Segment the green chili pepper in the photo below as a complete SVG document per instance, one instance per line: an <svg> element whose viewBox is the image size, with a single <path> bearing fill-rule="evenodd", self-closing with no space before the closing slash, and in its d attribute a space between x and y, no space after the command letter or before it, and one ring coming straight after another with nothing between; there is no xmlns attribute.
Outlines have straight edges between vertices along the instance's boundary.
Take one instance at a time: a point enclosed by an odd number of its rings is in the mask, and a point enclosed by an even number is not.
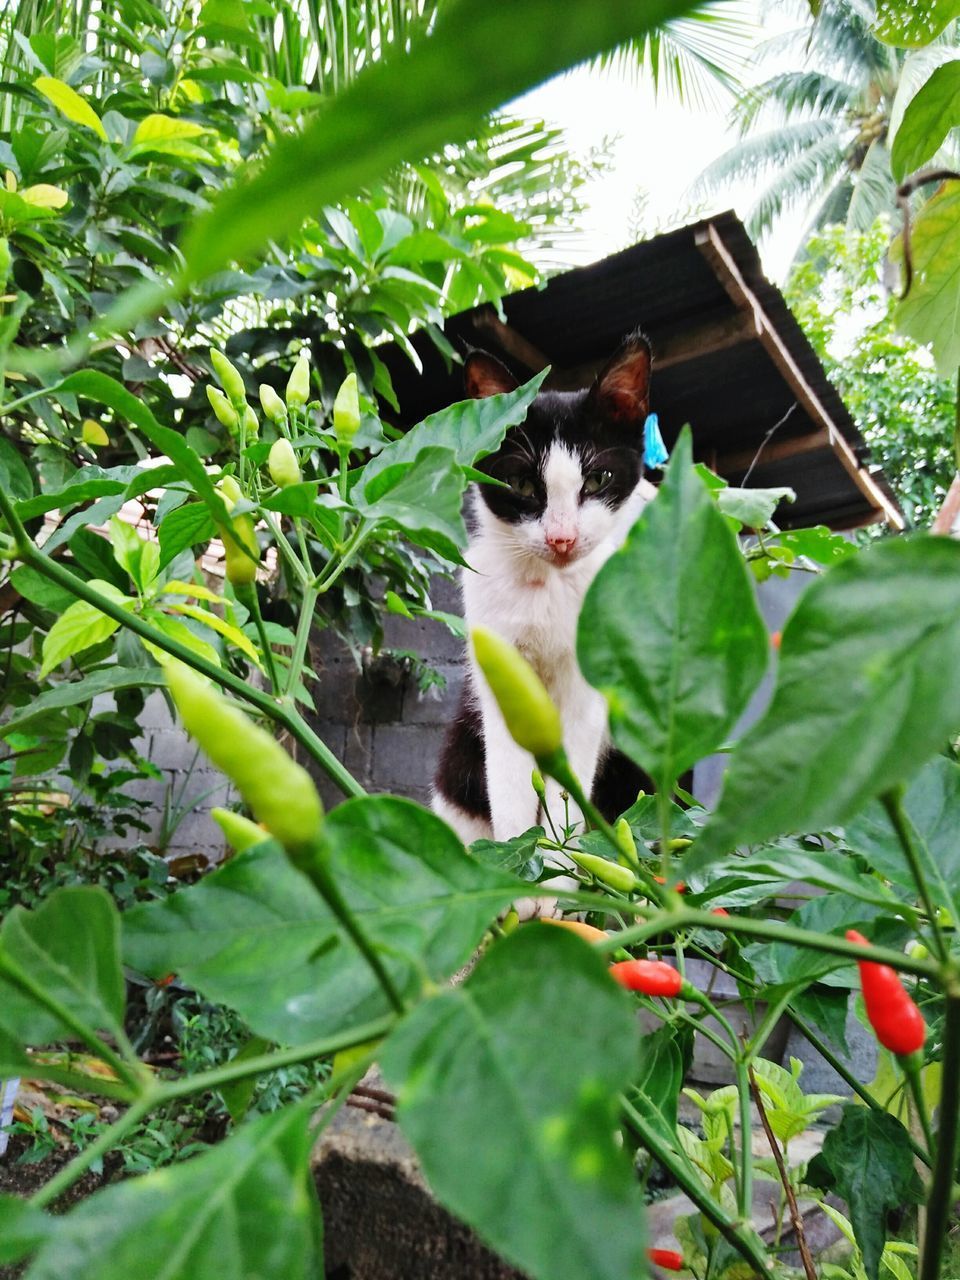
<svg viewBox="0 0 960 1280"><path fill-rule="evenodd" d="M358 386L356 373L350 373L339 388L335 401L333 411L334 430L338 441L344 447L349 446L361 423Z"/></svg>
<svg viewBox="0 0 960 1280"><path fill-rule="evenodd" d="M545 801L546 796L544 779L540 770L535 767L531 774L531 784L535 793L541 801Z"/></svg>
<svg viewBox="0 0 960 1280"><path fill-rule="evenodd" d="M244 405L243 420L244 436L247 441L254 439L259 435L259 421L254 410L248 405Z"/></svg>
<svg viewBox="0 0 960 1280"><path fill-rule="evenodd" d="M239 419L238 414L222 391L208 383L205 389L210 406L219 422L233 434L237 432L239 425Z"/></svg>
<svg viewBox="0 0 960 1280"><path fill-rule="evenodd" d="M295 762L266 730L254 724L236 705L224 697L206 680L184 664L170 660L164 669L167 681L185 728L216 766L231 779L257 819L287 850L300 850L313 844L321 831L324 811L315 786L307 771Z"/></svg>
<svg viewBox="0 0 960 1280"><path fill-rule="evenodd" d="M260 550L252 517L248 514L242 514L232 519L232 530L224 526L218 526L218 531L224 546L226 578L234 587L250 585L255 582L260 556ZM220 483L219 490L228 511L232 513L234 507L244 496L237 481L231 476L225 476Z"/></svg>
<svg viewBox="0 0 960 1280"><path fill-rule="evenodd" d="M279 426L285 424L288 416L285 404L273 387L268 384L259 384L259 397L262 409L269 421Z"/></svg>
<svg viewBox="0 0 960 1280"><path fill-rule="evenodd" d="M629 893L635 890L638 884L637 878L630 869L599 856L580 852L571 852L570 856L574 863L590 873L597 879L621 893Z"/></svg>
<svg viewBox="0 0 960 1280"><path fill-rule="evenodd" d="M471 629L471 640L475 658L499 706L510 734L519 745L530 752L539 760L549 759L562 749L562 727L559 713L540 678L519 651L492 630L479 626Z"/></svg>
<svg viewBox="0 0 960 1280"><path fill-rule="evenodd" d="M286 387L285 400L288 408L301 408L308 403L310 392L310 376L309 359L305 350L301 350Z"/></svg>
<svg viewBox="0 0 960 1280"><path fill-rule="evenodd" d="M211 363L229 401L237 411L241 412L246 403L246 391L245 384L241 375L237 369L223 353L217 350L211 350L210 355Z"/></svg>
<svg viewBox="0 0 960 1280"><path fill-rule="evenodd" d="M282 489L298 483L302 480L302 476L296 455L290 442L285 438L279 438L271 447L268 459L268 470L273 483Z"/></svg>
<svg viewBox="0 0 960 1280"><path fill-rule="evenodd" d="M615 832L621 853L619 861L625 866L640 867L640 862L636 844L632 830L625 817L621 817L616 823Z"/></svg>
<svg viewBox="0 0 960 1280"><path fill-rule="evenodd" d="M256 823L236 812L219 807L215 807L210 810L210 815L220 828L235 853L241 853L246 849L262 842L268 838L268 833Z"/></svg>

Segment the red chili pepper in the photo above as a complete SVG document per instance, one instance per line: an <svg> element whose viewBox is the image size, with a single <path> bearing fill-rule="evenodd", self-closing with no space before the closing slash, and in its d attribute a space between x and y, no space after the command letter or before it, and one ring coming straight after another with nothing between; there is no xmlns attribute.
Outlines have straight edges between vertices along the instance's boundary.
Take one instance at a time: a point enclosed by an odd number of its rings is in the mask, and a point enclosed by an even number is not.
<svg viewBox="0 0 960 1280"><path fill-rule="evenodd" d="M687 888L685 882L680 881L674 887L676 892L682 894L686 892ZM666 878L658 874L653 874L652 879L660 885L666 885L667 881Z"/></svg>
<svg viewBox="0 0 960 1280"><path fill-rule="evenodd" d="M778 630L771 633L770 638L772 647L778 650L781 648L782 632Z"/></svg>
<svg viewBox="0 0 960 1280"><path fill-rule="evenodd" d="M711 914L719 916L727 917L730 913L726 909L722 907L719 907L712 909Z"/></svg>
<svg viewBox="0 0 960 1280"><path fill-rule="evenodd" d="M610 966L610 973L617 982L629 990L639 992L651 996L673 997L679 994L683 985L683 978L677 970L665 962L653 960L636 959L616 963Z"/></svg>
<svg viewBox="0 0 960 1280"><path fill-rule="evenodd" d="M923 1046L926 1034L926 1025L920 1010L904 988L899 976L891 966L871 961L858 960L863 995L868 1018L880 1044L897 1055L904 1056L919 1051ZM845 936L848 941L869 946L868 940L856 930L848 930Z"/></svg>
<svg viewBox="0 0 960 1280"><path fill-rule="evenodd" d="M646 1253L651 1262L666 1270L677 1271L684 1269L683 1254L676 1250L657 1248L649 1248Z"/></svg>

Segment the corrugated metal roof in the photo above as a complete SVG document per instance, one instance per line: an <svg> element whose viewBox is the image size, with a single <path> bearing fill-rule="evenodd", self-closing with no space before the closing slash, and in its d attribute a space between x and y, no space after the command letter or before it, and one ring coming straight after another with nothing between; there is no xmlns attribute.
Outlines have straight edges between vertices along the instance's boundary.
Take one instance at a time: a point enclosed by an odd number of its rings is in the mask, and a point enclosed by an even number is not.
<svg viewBox="0 0 960 1280"><path fill-rule="evenodd" d="M885 479L867 466L868 450L853 420L777 288L764 277L758 253L736 215L728 212L635 245L596 263L554 277L542 288L525 290L503 299L504 328L486 306L449 318L445 334L461 352L477 346L498 354L522 379L549 361L555 386L588 385L594 369L613 353L625 334L640 327L650 338L655 356L651 399L669 448L684 423L692 424L696 455L736 484L757 456L748 482L755 486L790 485L797 493L797 503L781 507L776 519L784 528L826 523L842 529L886 517L897 522L898 510ZM448 369L428 337L422 333L413 341L424 366L420 375L397 349L380 350L394 379L403 422L410 423L463 396L459 368Z"/></svg>

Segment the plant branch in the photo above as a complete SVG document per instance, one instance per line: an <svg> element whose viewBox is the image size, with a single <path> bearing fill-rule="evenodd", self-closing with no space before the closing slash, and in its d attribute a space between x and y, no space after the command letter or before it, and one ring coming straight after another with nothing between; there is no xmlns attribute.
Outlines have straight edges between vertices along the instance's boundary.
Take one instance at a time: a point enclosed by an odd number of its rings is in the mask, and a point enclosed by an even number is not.
<svg viewBox="0 0 960 1280"><path fill-rule="evenodd" d="M755 1268L759 1276L770 1276L771 1266L761 1243L755 1234L730 1219L682 1157L665 1145L657 1133L625 1097L621 1096L620 1103L628 1124L634 1131L644 1147L674 1179L707 1220L712 1223L732 1247Z"/></svg>
<svg viewBox="0 0 960 1280"><path fill-rule="evenodd" d="M946 991L946 1013L943 1037L942 1085L938 1119L939 1123L938 1143L931 1188L927 1203L927 1219L922 1259L919 1270L919 1280L939 1280L942 1254L953 1204L957 1154L958 1114L960 1110L960 992L954 987Z"/></svg>
<svg viewBox="0 0 960 1280"><path fill-rule="evenodd" d="M916 835L904 808L902 787L894 787L884 792L880 798L898 840L916 886L919 897L929 918L935 952L942 964L949 960L949 951L937 921L937 910L930 893L921 863L921 854Z"/></svg>
<svg viewBox="0 0 960 1280"><path fill-rule="evenodd" d="M803 1220L780 1148L770 1124L752 1065L749 1069L749 1080L751 1092L760 1117L765 1134L776 1164L786 1197L799 1251L807 1280L818 1280L805 1235Z"/></svg>
<svg viewBox="0 0 960 1280"><path fill-rule="evenodd" d="M617 947L635 945L658 933L670 933L683 928L703 928L784 943L835 955L846 960L864 959L886 964L896 969L937 981L940 977L940 967L933 961L916 957L885 947L852 943L838 936L802 929L785 923L765 921L733 915L721 917L706 911L683 907L665 912L632 904L618 904L620 909L627 909L645 921L610 936L606 943L597 943L597 949L605 953Z"/></svg>
<svg viewBox="0 0 960 1280"><path fill-rule="evenodd" d="M143 1093L145 1081L137 1064L128 1063L108 1045L89 1027L6 954L0 952L0 974L36 1003L45 1009L82 1041L94 1055L103 1060L136 1095Z"/></svg>

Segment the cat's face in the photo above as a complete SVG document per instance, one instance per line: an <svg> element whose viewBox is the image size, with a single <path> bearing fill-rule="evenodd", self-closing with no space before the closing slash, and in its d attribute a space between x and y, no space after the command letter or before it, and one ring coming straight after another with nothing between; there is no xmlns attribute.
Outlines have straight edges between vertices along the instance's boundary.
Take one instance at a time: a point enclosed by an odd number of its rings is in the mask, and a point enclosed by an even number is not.
<svg viewBox="0 0 960 1280"><path fill-rule="evenodd" d="M613 532L621 507L633 494L642 475L643 426L647 413L651 356L647 341L638 335L628 339L598 377L591 390L578 392L542 392L534 401L523 424L510 430L499 450L482 461L478 469L509 486L479 485L481 502L519 554L531 555L560 568L584 558ZM516 389L517 382L498 360L482 352L473 352L465 363L467 393L479 397Z"/></svg>

